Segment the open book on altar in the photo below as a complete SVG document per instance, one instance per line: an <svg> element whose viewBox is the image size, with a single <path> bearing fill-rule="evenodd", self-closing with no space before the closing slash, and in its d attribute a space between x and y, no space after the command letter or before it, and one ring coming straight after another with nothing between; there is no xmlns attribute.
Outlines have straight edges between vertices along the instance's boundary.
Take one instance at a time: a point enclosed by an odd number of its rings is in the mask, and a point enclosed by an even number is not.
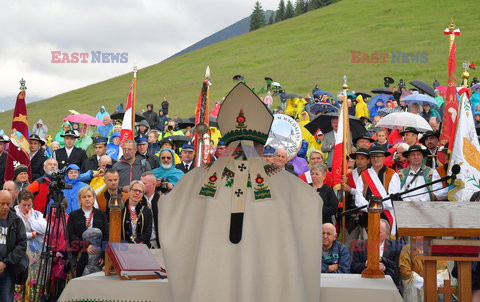
<svg viewBox="0 0 480 302"><path fill-rule="evenodd" d="M112 261L115 269L121 279L155 279L159 278L161 279L166 278L166 271L160 266L148 247L144 244L111 243L109 243L106 248L106 252Z"/></svg>

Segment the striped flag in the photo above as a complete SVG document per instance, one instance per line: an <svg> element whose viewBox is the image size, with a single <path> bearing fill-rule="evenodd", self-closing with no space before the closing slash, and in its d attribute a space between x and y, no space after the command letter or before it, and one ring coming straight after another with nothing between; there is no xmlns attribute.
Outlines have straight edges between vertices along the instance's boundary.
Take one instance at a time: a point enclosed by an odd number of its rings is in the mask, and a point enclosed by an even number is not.
<svg viewBox="0 0 480 302"><path fill-rule="evenodd" d="M348 104L345 97L345 99L339 112L339 120L337 134L335 144L332 161L332 186L334 190L340 190L341 186L341 180L343 175L346 174L347 164L348 146L350 139L349 119L348 110Z"/></svg>

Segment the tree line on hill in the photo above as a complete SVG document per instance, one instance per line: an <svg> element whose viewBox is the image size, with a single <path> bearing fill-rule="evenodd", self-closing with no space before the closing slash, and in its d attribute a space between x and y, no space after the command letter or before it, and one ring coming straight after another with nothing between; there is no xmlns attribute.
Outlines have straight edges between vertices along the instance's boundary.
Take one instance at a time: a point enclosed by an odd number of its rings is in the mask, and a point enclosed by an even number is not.
<svg viewBox="0 0 480 302"><path fill-rule="evenodd" d="M260 1L256 1L254 7L253 11L250 17L250 31L252 31L268 25L282 21L305 13L309 11L327 6L335 2L337 2L340 0L296 0L294 5L291 0L287 0L286 5L284 0L279 1L278 9L271 14L267 23L263 9Z"/></svg>

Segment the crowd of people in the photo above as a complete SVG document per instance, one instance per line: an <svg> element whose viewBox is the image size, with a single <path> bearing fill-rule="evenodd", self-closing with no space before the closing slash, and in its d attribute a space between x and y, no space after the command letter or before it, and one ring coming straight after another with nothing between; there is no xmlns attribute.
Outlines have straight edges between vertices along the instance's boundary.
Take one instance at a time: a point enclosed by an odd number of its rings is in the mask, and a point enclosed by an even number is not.
<svg viewBox="0 0 480 302"><path fill-rule="evenodd" d="M30 301L36 290L41 251L45 243L54 247L55 256L52 267L52 282L48 286L54 300L58 297L69 278L99 272L104 262L102 243L108 241L109 200L113 197L122 199L124 206L122 210L121 237L123 242L144 244L151 248L160 248L161 241L158 235L158 205L162 195L168 194L182 177L194 168L196 156L192 140L193 133L190 125L183 129L169 115L169 102L165 98L157 115L153 104L149 104L135 130L135 138L120 143L121 120L112 120L104 105L95 116L104 123L95 129L86 125L64 122L57 134L52 135L41 119L33 126L29 139L30 149L30 167L19 165L15 167L13 179L1 179L0 206L0 301ZM362 94L334 98L316 88L312 92L315 97L285 100L283 107L275 109L273 113L285 113L296 119L302 130L303 145L293 158L288 157L286 150L265 146L261 151L262 158L269 164L284 169L308 184L323 198L323 273L361 273L366 267L367 214L362 209L348 216L342 243L336 239L340 229L339 213L344 206L337 198L339 192L332 188L331 166L338 126L338 118L331 118L331 131L324 133L319 129L313 134L304 128L308 122L326 112L316 105L328 104L336 108L346 100L352 114L362 119L367 134L352 138L353 153L348 156L349 173L342 179L341 190L346 193L346 209L367 205L370 196L386 196L420 186L445 176L447 170L448 154L439 141L444 100L437 91L438 106L402 103L403 96L419 92L402 89L386 101L378 101L372 106L367 105L368 99ZM390 276L406 298L418 297L423 286L423 265L415 260L411 251L406 238L397 237L393 205L387 200L381 223L381 248L380 269ZM377 128L376 124L382 119L382 108L407 111L421 115L434 130L421 133L415 128L395 129ZM438 183L420 190L413 196L405 196L404 200L428 201L447 200L447 183ZM227 150L217 128L210 127L210 161L214 161ZM63 200L51 199L52 182L57 182L58 177L64 177ZM8 137L3 134L0 138L0 174L5 171ZM473 277L473 289L480 289L479 271ZM29 268L24 280L18 280L22 269L20 263ZM439 276L448 277L442 266L438 268ZM266 101L269 108L273 102L269 93ZM62 224L59 215L64 215L66 225ZM438 154L443 154L446 160L440 161ZM480 108L475 118L480 121ZM22 251L26 253L26 260L22 258Z"/></svg>

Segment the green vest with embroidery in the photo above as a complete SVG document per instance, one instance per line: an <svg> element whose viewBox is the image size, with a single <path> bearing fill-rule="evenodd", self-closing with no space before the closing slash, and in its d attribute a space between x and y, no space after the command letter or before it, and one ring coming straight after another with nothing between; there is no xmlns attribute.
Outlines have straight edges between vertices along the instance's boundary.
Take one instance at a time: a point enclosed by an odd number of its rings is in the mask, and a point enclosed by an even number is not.
<svg viewBox="0 0 480 302"><path fill-rule="evenodd" d="M433 174L433 169L427 166L423 165L421 167L423 173L423 177L426 184L432 182ZM406 182L407 178L410 173L411 167L406 167L408 168L401 169L398 173L401 183L400 187L403 188L403 187ZM434 197L431 186L427 186L427 190L431 201L434 200Z"/></svg>

